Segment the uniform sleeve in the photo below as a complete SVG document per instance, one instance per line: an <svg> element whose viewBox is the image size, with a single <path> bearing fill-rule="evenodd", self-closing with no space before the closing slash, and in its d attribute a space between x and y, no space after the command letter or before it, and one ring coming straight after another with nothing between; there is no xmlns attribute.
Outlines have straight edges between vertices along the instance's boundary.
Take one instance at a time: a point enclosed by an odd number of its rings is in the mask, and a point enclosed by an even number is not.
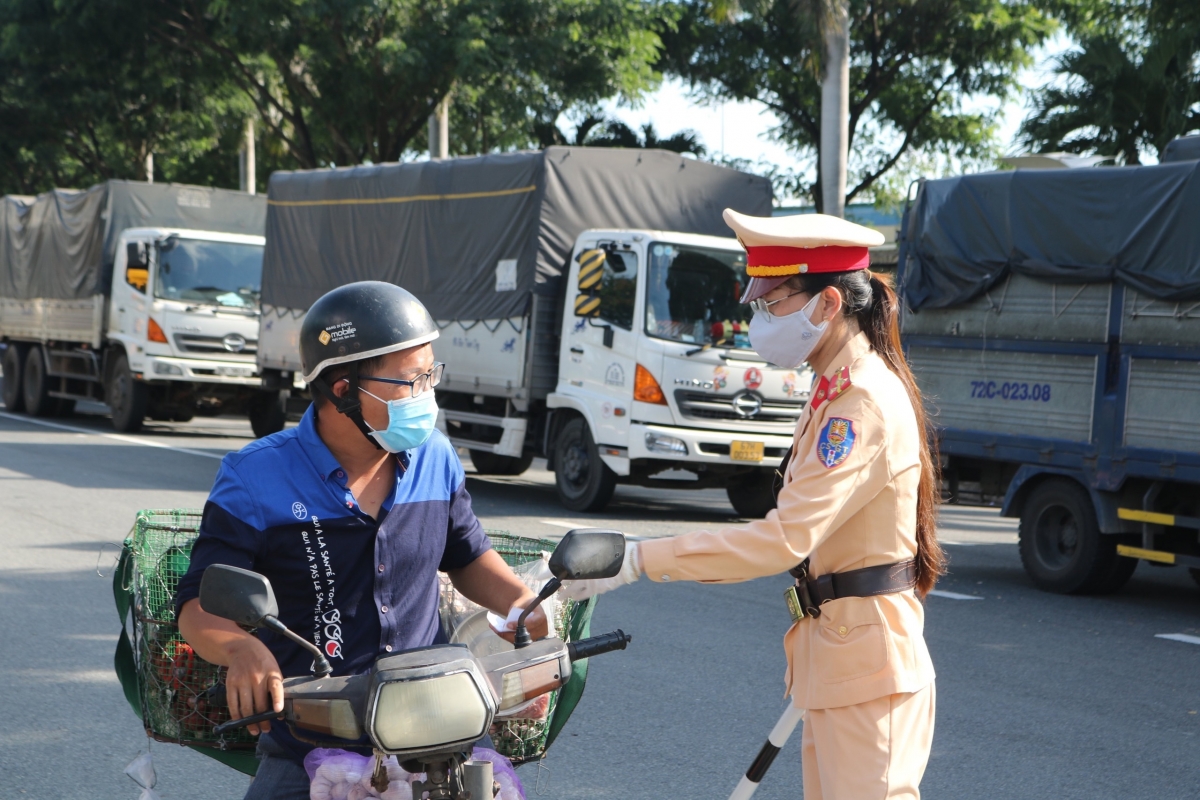
<svg viewBox="0 0 1200 800"><path fill-rule="evenodd" d="M199 596L200 583L205 569L214 564L221 564L253 570L262 541L261 515L247 488L231 464L223 463L204 509L198 536L193 546L189 568L177 586L175 597L175 610L177 618L182 605Z"/></svg>
<svg viewBox="0 0 1200 800"><path fill-rule="evenodd" d="M779 497L778 506L763 519L744 527L732 527L713 532L703 531L639 543L643 569L653 581L688 580L708 582L737 582L782 573L804 561L830 533L838 529L884 489L891 478L886 451L886 435L881 413L863 396L848 393L829 405L824 419L810 423L822 425Z"/></svg>

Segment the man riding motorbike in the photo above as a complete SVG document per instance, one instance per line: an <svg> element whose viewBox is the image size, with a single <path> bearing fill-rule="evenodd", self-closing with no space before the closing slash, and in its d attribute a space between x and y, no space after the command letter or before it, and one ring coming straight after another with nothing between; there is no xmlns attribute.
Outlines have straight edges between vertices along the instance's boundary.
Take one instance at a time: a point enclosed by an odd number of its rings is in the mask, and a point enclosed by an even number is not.
<svg viewBox="0 0 1200 800"><path fill-rule="evenodd" d="M180 582L175 600L181 634L202 658L225 667L228 704L234 719L283 708L282 678L311 674L312 655L285 637L261 628L255 635L200 608L199 587L205 568L218 562L266 575L277 593L280 621L322 649L337 676L363 673L382 655L445 642L438 615L438 571L447 572L459 593L509 620L535 596L494 551L472 510L461 464L449 440L434 428L438 409L433 395L444 366L434 361L430 343L439 333L424 306L404 288L372 280L339 287L316 300L303 321L300 338L301 361L314 401L298 427L261 439L224 458L208 500L188 572ZM282 726L264 722L249 727L259 738L259 769L246 800L302 800L310 796L303 758L311 749ZM539 609L528 623L534 639L546 635L548 622Z"/></svg>

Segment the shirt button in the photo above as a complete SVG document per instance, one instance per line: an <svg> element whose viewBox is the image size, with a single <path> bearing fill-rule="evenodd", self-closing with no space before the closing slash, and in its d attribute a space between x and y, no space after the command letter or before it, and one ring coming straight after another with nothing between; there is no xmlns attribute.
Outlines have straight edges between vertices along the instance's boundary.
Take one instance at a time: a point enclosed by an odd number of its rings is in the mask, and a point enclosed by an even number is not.
<svg viewBox="0 0 1200 800"><path fill-rule="evenodd" d="M343 471L339 470L336 474L339 479L346 477Z"/></svg>
<svg viewBox="0 0 1200 800"><path fill-rule="evenodd" d="M839 635L843 636L847 636L848 630L846 626L839 626L838 631Z"/></svg>
<svg viewBox="0 0 1200 800"><path fill-rule="evenodd" d="M671 579L669 575L667 574L663 574L660 579L664 582L669 582Z"/></svg>
<svg viewBox="0 0 1200 800"><path fill-rule="evenodd" d="M392 645L388 645L384 648L386 652L392 652L393 648L393 646Z"/></svg>
<svg viewBox="0 0 1200 800"><path fill-rule="evenodd" d="M384 564L380 564L379 566L378 564L378 572L382 574L385 570L385 566Z"/></svg>
<svg viewBox="0 0 1200 800"><path fill-rule="evenodd" d="M381 612L383 613L387 613L388 611L388 607L386 606L382 606L381 608Z"/></svg>

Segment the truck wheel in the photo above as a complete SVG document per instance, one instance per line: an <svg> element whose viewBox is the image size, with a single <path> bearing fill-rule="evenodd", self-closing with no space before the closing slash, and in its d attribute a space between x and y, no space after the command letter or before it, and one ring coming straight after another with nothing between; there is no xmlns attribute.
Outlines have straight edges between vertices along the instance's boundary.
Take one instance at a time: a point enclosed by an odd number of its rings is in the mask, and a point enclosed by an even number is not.
<svg viewBox="0 0 1200 800"><path fill-rule="evenodd" d="M1081 485L1069 479L1051 479L1037 487L1029 498L1022 513L1019 530L1019 551L1024 568L1036 586L1042 590L1058 593L1098 593L1114 591L1127 580L1132 571L1115 561L1122 559L1116 552L1116 537L1106 537L1100 533L1090 495Z"/></svg>
<svg viewBox="0 0 1200 800"><path fill-rule="evenodd" d="M26 355L22 380L22 389L23 401L26 412L33 416L54 416L58 409L58 400L50 397L44 356L41 346L33 346Z"/></svg>
<svg viewBox="0 0 1200 800"><path fill-rule="evenodd" d="M519 457L502 456L480 450L470 449L469 451L472 462L477 472L482 475L515 476L522 474L530 467L533 459L533 453L529 452Z"/></svg>
<svg viewBox="0 0 1200 800"><path fill-rule="evenodd" d="M3 400L8 411L16 413L24 410L24 399L22 389L22 382L25 358L25 347L11 342L6 348L3 360L3 372L4 376L3 393Z"/></svg>
<svg viewBox="0 0 1200 800"><path fill-rule="evenodd" d="M111 373L108 391L108 403L111 409L113 426L117 431L131 433L141 430L148 407L149 393L147 385L134 379L126 354L122 353L116 357Z"/></svg>
<svg viewBox="0 0 1200 800"><path fill-rule="evenodd" d="M283 430L286 422L286 408L288 393L283 391L262 391L248 403L248 415L255 438L261 438Z"/></svg>
<svg viewBox="0 0 1200 800"><path fill-rule="evenodd" d="M730 502L739 516L750 519L761 519L771 510L777 507L773 489L772 473L768 470L757 470L752 473L733 477L727 484L726 491Z"/></svg>
<svg viewBox="0 0 1200 800"><path fill-rule="evenodd" d="M576 417L565 424L557 437L555 450L556 488L561 504L571 511L596 512L603 510L613 495L617 475L600 460L599 453L584 419Z"/></svg>

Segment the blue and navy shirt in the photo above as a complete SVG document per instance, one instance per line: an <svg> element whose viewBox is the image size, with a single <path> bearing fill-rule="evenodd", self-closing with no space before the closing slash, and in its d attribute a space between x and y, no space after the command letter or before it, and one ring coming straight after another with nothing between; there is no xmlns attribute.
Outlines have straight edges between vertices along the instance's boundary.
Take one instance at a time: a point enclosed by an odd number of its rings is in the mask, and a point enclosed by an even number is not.
<svg viewBox="0 0 1200 800"><path fill-rule="evenodd" d="M175 599L176 611L198 595L203 572L210 564L225 564L260 572L271 581L284 625L319 646L329 658L335 676L367 672L376 658L393 652L445 642L438 617L438 572L462 569L492 547L471 507L462 466L449 440L436 430L424 445L397 455L396 488L375 519L363 512L347 486L347 475L318 435L314 410L311 406L299 426L261 439L224 458L206 505L188 572L179 583ZM257 635L273 653L285 677L310 675L313 656L282 636L261 628ZM301 759L308 748L295 741L280 723L270 734Z"/></svg>

